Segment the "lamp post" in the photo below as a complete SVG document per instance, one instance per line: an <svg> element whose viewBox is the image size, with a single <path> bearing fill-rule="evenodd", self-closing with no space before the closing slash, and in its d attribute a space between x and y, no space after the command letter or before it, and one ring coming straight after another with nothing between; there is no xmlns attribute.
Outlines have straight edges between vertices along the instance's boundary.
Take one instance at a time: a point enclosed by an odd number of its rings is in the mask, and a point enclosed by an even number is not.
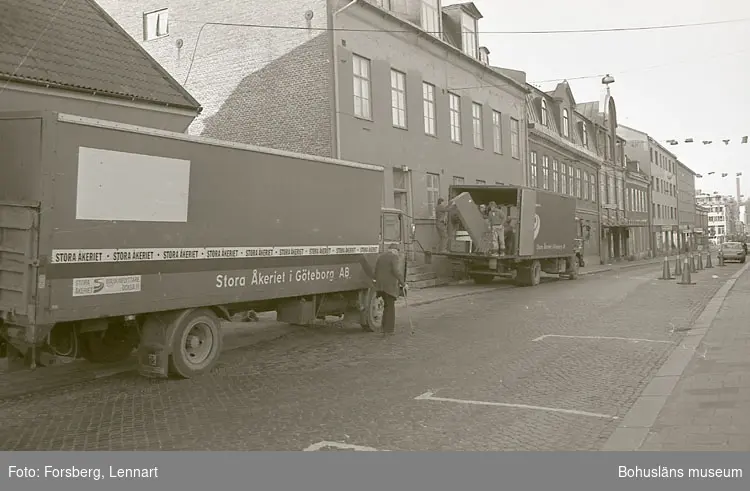
<svg viewBox="0 0 750 491"><path fill-rule="evenodd" d="M602 201L604 197L601 192L601 179L603 175L605 179L604 186L608 186L606 179L606 173L600 170L599 176L599 190L598 211L600 220L599 243L599 249L600 259L604 259L604 247L603 240L607 238L607 260L610 261L613 259L609 257L609 234L604 234L604 226ZM608 74L602 78L602 84L606 86L606 97L604 101L605 107L602 108L602 113L606 113L610 97L610 84L615 82L614 77ZM613 134L611 138L616 138ZM610 149L610 153L615 150Z"/></svg>

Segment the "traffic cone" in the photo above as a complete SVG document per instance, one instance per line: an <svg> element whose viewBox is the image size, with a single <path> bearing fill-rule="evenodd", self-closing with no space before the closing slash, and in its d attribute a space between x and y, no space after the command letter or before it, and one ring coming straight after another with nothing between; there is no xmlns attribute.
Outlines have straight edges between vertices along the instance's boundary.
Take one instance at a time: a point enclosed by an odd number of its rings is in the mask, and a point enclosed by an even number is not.
<svg viewBox="0 0 750 491"><path fill-rule="evenodd" d="M715 267L712 264L712 259L710 251L707 254L707 258L705 268L707 269L711 269Z"/></svg>
<svg viewBox="0 0 750 491"><path fill-rule="evenodd" d="M689 265L690 267L690 272L692 273L696 273L698 272L696 262L695 257L691 252L690 257Z"/></svg>
<svg viewBox="0 0 750 491"><path fill-rule="evenodd" d="M691 278L691 270L690 261L687 255L684 259L682 274L680 281L676 284L685 285L695 285Z"/></svg>
<svg viewBox="0 0 750 491"><path fill-rule="evenodd" d="M676 277L682 275L682 263L683 259L679 254L678 256L675 265L675 275Z"/></svg>
<svg viewBox="0 0 750 491"><path fill-rule="evenodd" d="M663 280L670 280L674 279L671 274L670 270L670 266L668 256L664 257L662 276L658 279Z"/></svg>
<svg viewBox="0 0 750 491"><path fill-rule="evenodd" d="M698 255L698 259L697 270L699 270L699 271L704 269L703 260L703 254L699 252Z"/></svg>

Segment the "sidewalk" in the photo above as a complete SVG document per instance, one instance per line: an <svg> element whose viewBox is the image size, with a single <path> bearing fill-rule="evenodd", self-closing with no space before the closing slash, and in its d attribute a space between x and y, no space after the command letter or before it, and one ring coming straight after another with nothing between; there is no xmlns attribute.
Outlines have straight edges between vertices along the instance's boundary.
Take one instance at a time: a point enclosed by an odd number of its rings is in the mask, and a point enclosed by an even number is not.
<svg viewBox="0 0 750 491"><path fill-rule="evenodd" d="M750 451L750 346L750 305L747 301L750 290L750 263L736 273L715 295L682 343L673 353L644 391L605 446L603 450L680 451Z"/></svg>
<svg viewBox="0 0 750 491"><path fill-rule="evenodd" d="M491 286L477 286L471 280L467 280L448 285L421 289L416 289L408 291L408 306L415 306L428 304L444 300L461 297L515 287L507 284L497 283ZM659 258L602 265L589 266L580 269L580 275L585 276L620 270L657 265L663 263L663 257ZM670 256L670 266L672 271L677 256ZM397 301L397 306L404 306L406 301L402 298Z"/></svg>

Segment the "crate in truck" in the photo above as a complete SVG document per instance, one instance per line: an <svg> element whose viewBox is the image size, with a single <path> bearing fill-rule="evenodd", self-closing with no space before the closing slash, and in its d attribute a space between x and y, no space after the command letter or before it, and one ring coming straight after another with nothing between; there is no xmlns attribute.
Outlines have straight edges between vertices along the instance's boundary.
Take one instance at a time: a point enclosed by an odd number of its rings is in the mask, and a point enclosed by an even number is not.
<svg viewBox="0 0 750 491"><path fill-rule="evenodd" d="M244 310L276 310L280 320L303 323L320 316L356 313L365 327L376 327L380 320L373 303L371 269L380 247L383 167L309 156L50 112L0 114L0 303L1 333L23 352L68 331L78 333L79 347L88 359L118 358L132 350L133 334L161 323L169 328L162 342L177 373L187 376L210 369L221 349L218 322Z"/></svg>

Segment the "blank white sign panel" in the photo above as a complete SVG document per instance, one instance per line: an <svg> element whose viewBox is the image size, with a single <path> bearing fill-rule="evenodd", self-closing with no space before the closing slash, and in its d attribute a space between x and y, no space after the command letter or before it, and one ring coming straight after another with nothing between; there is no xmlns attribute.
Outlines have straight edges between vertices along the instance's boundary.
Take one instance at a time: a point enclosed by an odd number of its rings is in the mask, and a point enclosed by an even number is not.
<svg viewBox="0 0 750 491"><path fill-rule="evenodd" d="M186 160L84 147L79 147L77 191L76 219L83 220L157 222L187 222L190 173L190 161Z"/></svg>

